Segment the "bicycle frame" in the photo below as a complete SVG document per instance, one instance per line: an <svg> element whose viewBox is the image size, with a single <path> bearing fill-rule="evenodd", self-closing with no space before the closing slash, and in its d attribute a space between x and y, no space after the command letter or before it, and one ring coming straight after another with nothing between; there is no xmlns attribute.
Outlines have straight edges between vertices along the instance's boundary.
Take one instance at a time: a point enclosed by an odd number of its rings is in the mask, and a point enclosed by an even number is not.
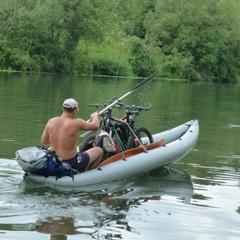
<svg viewBox="0 0 240 240"><path fill-rule="evenodd" d="M136 131L138 130L134 125L136 116L139 115L140 111L144 110L148 110L152 107L150 103L148 107L144 107L133 105L129 106L124 104L120 102L116 103L114 107L106 109L104 112L101 111L101 114L98 114L102 117L100 125L100 129L101 129L109 133L111 137L115 137L117 141L119 146L122 150L123 151L127 149L129 149L130 144L129 143L130 138L132 138L132 136L136 139L137 139L139 143L144 149L146 151L141 141L137 135L141 133ZM126 109L125 114L121 119L116 118L112 116L112 109L114 108L118 108L119 110L124 109ZM88 106L99 107L104 107L106 108L106 104L88 104ZM149 130L147 132L150 134Z"/></svg>

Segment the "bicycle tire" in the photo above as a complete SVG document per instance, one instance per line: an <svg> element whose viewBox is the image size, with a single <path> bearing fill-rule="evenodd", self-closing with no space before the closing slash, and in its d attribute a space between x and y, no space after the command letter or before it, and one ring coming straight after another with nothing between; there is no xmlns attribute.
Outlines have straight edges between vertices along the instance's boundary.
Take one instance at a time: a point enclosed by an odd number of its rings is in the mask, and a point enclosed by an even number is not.
<svg viewBox="0 0 240 240"><path fill-rule="evenodd" d="M96 136L90 136L88 137L83 141L79 147L79 152L83 152L93 147L94 139L95 141Z"/></svg>
<svg viewBox="0 0 240 240"><path fill-rule="evenodd" d="M83 152L88 150L94 147L99 147L103 149L103 136L100 136L96 138L96 136L89 136L89 137L85 139L81 145L79 147L79 152ZM104 152L101 162L105 160L113 155L113 153L107 152L104 151Z"/></svg>
<svg viewBox="0 0 240 240"><path fill-rule="evenodd" d="M154 141L153 137L152 136L152 135L148 129L144 127L140 127L135 130L135 133L139 139L140 141L143 136L141 135L144 135L144 137L147 137L148 143L153 143ZM130 136L127 146L128 144L128 149L131 149L137 147L141 145L143 145L145 144L141 141L142 142L137 145L135 139L136 141L136 137L133 135Z"/></svg>

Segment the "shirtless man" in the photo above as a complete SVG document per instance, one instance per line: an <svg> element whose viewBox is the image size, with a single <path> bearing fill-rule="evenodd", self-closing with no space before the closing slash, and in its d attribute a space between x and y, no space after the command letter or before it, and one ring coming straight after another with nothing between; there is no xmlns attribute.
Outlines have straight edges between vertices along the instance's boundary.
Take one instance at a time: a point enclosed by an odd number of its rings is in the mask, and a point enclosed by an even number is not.
<svg viewBox="0 0 240 240"><path fill-rule="evenodd" d="M78 153L77 148L78 140L80 135L80 131L83 130L87 131L90 130L98 130L100 123L97 111L91 115L91 121L89 122L83 120L79 118L75 118L78 110L78 104L75 99L70 98L65 100L62 107L63 112L61 116L55 117L50 119L46 125L41 138L41 144L50 144L51 150L55 151L58 156L62 159L62 161L68 164L73 168L81 172L87 170L93 169L97 167L101 161L103 154L103 150L99 147L95 147L88 150L84 152Z"/></svg>

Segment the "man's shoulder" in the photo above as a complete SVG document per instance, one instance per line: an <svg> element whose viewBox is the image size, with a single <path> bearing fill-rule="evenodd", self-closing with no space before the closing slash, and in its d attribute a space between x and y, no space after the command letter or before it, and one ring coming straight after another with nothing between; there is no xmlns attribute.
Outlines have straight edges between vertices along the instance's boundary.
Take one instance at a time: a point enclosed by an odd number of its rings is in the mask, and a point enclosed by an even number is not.
<svg viewBox="0 0 240 240"><path fill-rule="evenodd" d="M54 117L49 119L47 124L50 125L48 124L53 124L54 122L54 124L60 121L60 117L58 116L56 117Z"/></svg>
<svg viewBox="0 0 240 240"><path fill-rule="evenodd" d="M66 124L77 125L82 125L85 121L83 119L79 118L67 118L62 121L66 123Z"/></svg>
<svg viewBox="0 0 240 240"><path fill-rule="evenodd" d="M50 121L55 121L60 120L60 116L55 116L57 117L53 117L48 120Z"/></svg>

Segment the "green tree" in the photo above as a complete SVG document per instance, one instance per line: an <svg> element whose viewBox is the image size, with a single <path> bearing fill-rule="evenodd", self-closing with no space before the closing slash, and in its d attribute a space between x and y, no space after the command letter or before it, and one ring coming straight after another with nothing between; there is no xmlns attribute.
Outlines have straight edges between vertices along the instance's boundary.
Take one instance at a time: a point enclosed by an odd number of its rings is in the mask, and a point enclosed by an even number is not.
<svg viewBox="0 0 240 240"><path fill-rule="evenodd" d="M182 0L178 1L170 0L2 0L0 7L0 45L5 49L0 54L0 68L4 69L73 73L85 73L111 75L115 74L145 76L154 70L161 68L163 77L218 81L236 81L239 76L240 51L238 46L240 41L240 19L239 8L240 2L236 0Z"/></svg>
<svg viewBox="0 0 240 240"><path fill-rule="evenodd" d="M137 76L145 77L151 74L155 70L160 68L160 64L159 59L161 55L161 52L157 52L156 49L145 43L145 41L137 37L133 37L128 40L129 60L130 63L133 71Z"/></svg>
<svg viewBox="0 0 240 240"><path fill-rule="evenodd" d="M182 59L192 57L192 67L191 76L189 76L189 67L186 68L185 76L193 79L216 80L223 81L236 80L238 76L239 63L240 57L240 52L237 48L240 39L239 18L239 4L237 1L215 0L211 1L203 0L199 1L195 0L191 1L180 1L176 4L173 0L162 0L157 2L155 12L150 12L145 21L145 26L147 30L146 39L151 42L157 47L160 47L166 56L172 56L172 50L175 49L182 55ZM190 62L186 61L188 67Z"/></svg>
<svg viewBox="0 0 240 240"><path fill-rule="evenodd" d="M154 10L155 6L156 0L117 0L119 1L115 1L115 3L113 7L113 10L118 14L119 22L124 33L128 36L135 36L141 39L144 39L145 37L146 30L144 26L144 22L145 18L149 11Z"/></svg>
<svg viewBox="0 0 240 240"><path fill-rule="evenodd" d="M1 20L1 30L2 28L1 36L4 36L3 43L6 49L5 64L11 66L16 70L25 70L29 69L45 71L60 72L74 72L76 64L75 62L78 45L81 39L86 39L98 43L104 42L106 37L110 36L108 31L112 32L110 26L117 31L116 25L113 20L109 21L114 14L105 15L109 7L108 0L45 0L37 1L33 0L23 1L3 0Z"/></svg>

